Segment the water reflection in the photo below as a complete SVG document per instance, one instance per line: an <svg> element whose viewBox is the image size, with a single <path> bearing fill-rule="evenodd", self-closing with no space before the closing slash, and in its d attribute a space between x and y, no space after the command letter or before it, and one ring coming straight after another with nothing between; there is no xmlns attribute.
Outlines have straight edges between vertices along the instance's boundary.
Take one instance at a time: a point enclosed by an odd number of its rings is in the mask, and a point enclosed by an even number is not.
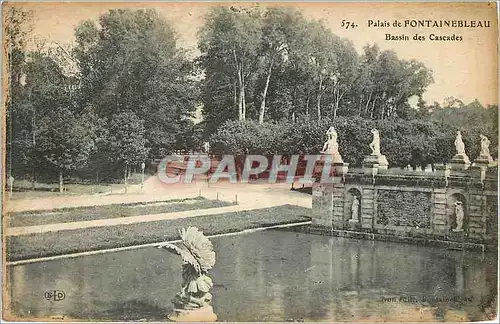
<svg viewBox="0 0 500 324"><path fill-rule="evenodd" d="M217 255L217 262L212 273L214 281L214 308L221 321L280 321L291 320L322 321L351 321L368 320L403 321L480 320L486 318L485 312L496 296L496 255L447 250L438 248L320 236L284 231L267 231L251 234L216 238L212 239ZM171 309L170 300L179 289L181 268L178 257L165 251L153 248L143 249L8 267L10 282L8 287L12 312L22 318L60 316L77 319L112 320L164 320ZM66 299L58 302L45 300L43 295L46 290L65 290ZM441 301L449 297L453 301Z"/></svg>

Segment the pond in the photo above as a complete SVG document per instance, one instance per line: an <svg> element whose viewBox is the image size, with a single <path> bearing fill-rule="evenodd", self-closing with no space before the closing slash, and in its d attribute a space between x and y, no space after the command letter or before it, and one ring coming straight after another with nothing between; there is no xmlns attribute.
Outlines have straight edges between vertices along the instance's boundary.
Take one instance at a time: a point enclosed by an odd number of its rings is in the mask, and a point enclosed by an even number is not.
<svg viewBox="0 0 500 324"><path fill-rule="evenodd" d="M356 321L364 320L409 321L438 321L483 320L496 295L497 279L497 264L496 255L386 242L379 242L327 237L290 231L268 230L247 234L211 238L216 254L217 262L211 274L214 282L214 309L220 321ZM11 312L21 318L46 318L52 316L89 320L131 320L164 321L171 308L171 299L180 288L181 258L161 249L150 247L139 249L12 266L7 267ZM46 300L43 293L53 290L63 290L66 298L58 302Z"/></svg>

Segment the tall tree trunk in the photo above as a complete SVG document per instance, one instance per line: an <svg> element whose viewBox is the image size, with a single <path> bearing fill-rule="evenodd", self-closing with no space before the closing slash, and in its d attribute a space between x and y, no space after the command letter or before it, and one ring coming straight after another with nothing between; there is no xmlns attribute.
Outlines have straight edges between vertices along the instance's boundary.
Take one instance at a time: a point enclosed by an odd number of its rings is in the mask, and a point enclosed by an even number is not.
<svg viewBox="0 0 500 324"><path fill-rule="evenodd" d="M361 116L361 112L363 103L363 97L365 96L361 95L361 97L358 102L358 108L357 112L358 116Z"/></svg>
<svg viewBox="0 0 500 324"><path fill-rule="evenodd" d="M334 93L334 101L333 118L335 119L337 116L337 112L339 108L340 102L345 93L344 91L341 95L339 92L339 90L335 90Z"/></svg>
<svg viewBox="0 0 500 324"><path fill-rule="evenodd" d="M375 108L375 104L378 98L376 96L372 102L372 106L371 109L370 118L373 119L374 115Z"/></svg>
<svg viewBox="0 0 500 324"><path fill-rule="evenodd" d="M237 72L238 82L239 91L238 106L238 119L239 121L244 120L244 88L243 83L244 85L243 74L243 69L242 65L238 60L236 53L237 52L233 49L232 54L233 52L233 57Z"/></svg>
<svg viewBox="0 0 500 324"><path fill-rule="evenodd" d="M239 108L238 119L239 121L243 120L243 110L242 106L243 102L243 90L242 86L240 86L238 102L238 110Z"/></svg>
<svg viewBox="0 0 500 324"><path fill-rule="evenodd" d="M32 122L32 158L31 163L32 169L31 186L32 190L35 190L36 183L35 172L35 153L36 143L36 135L35 131L36 127L36 112L34 108L33 107ZM31 91L30 89L29 96L29 102L31 102Z"/></svg>
<svg viewBox="0 0 500 324"><path fill-rule="evenodd" d="M241 84L242 90L242 120L246 120L246 104L245 83L245 77L243 73L243 64L241 69L242 73L242 86Z"/></svg>
<svg viewBox="0 0 500 324"><path fill-rule="evenodd" d="M364 115L365 117L368 113L369 105L372 97L373 91L371 91L366 103Z"/></svg>
<svg viewBox="0 0 500 324"><path fill-rule="evenodd" d="M273 58L270 63L267 75L265 86L262 95L262 99L259 114L259 124L262 124L264 120L265 108L266 102L266 98L268 89L274 61Z"/></svg>
<svg viewBox="0 0 500 324"><path fill-rule="evenodd" d="M64 186L63 171L61 168L59 171L59 190L61 194L64 190Z"/></svg>
<svg viewBox="0 0 500 324"><path fill-rule="evenodd" d="M321 120L321 104L322 90L322 86L323 80L321 76L318 88L317 100L316 105L317 103L317 115L318 121Z"/></svg>
<svg viewBox="0 0 500 324"><path fill-rule="evenodd" d="M241 74L241 67L238 71L238 81L239 91L238 110L239 108L238 118L240 121L244 119L243 116L243 111L244 93L244 89Z"/></svg>
<svg viewBox="0 0 500 324"><path fill-rule="evenodd" d="M236 80L233 84L234 95L233 99L234 107L236 108L238 105L238 97L237 88L237 84Z"/></svg>
<svg viewBox="0 0 500 324"><path fill-rule="evenodd" d="M129 192L128 191L128 166L126 163L124 173L125 193Z"/></svg>

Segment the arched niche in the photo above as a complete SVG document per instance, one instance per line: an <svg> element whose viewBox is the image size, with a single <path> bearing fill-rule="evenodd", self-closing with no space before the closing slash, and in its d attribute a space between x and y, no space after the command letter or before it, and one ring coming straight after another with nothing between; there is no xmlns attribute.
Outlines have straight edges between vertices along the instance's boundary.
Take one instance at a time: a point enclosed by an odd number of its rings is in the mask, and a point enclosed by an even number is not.
<svg viewBox="0 0 500 324"><path fill-rule="evenodd" d="M347 192L346 197L345 195L344 210L345 220L349 220L351 222L361 222L361 191L357 188L350 188ZM354 201L357 200L357 203Z"/></svg>
<svg viewBox="0 0 500 324"><path fill-rule="evenodd" d="M456 192L448 196L447 201L447 215L449 230L455 232L465 232L467 228L467 218L468 220L467 213L468 209L467 208L467 201L465 195L458 192ZM456 215L460 213L460 208L462 215L462 223L460 227L459 220Z"/></svg>

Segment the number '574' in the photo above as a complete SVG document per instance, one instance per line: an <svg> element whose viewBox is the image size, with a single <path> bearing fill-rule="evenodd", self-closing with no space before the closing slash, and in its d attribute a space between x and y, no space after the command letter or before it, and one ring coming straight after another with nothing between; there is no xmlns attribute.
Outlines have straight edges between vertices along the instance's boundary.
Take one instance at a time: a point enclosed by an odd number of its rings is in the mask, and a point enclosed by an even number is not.
<svg viewBox="0 0 500 324"><path fill-rule="evenodd" d="M346 29L358 27L359 26L355 23L350 21L348 21L344 19L343 21L342 19L341 27L345 28Z"/></svg>

